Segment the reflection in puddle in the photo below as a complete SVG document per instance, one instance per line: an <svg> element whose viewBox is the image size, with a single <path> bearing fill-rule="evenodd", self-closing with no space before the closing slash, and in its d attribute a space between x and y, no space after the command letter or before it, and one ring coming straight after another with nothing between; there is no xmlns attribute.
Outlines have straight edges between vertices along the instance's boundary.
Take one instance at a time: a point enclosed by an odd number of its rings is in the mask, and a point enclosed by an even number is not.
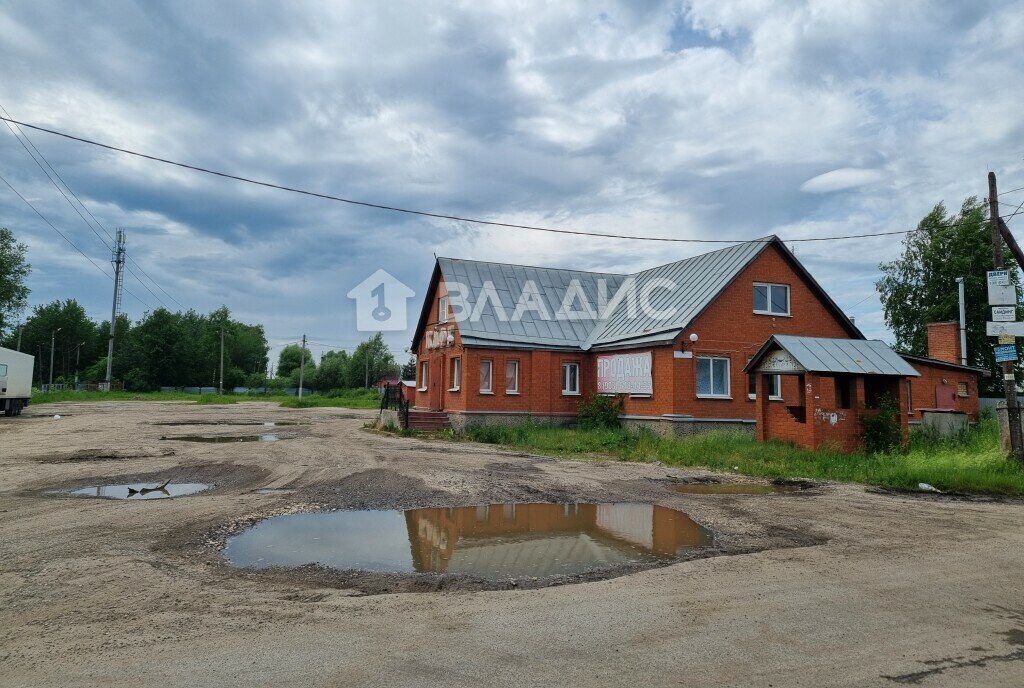
<svg viewBox="0 0 1024 688"><path fill-rule="evenodd" d="M673 491L688 494L723 494L746 495L761 495L777 493L790 493L800 491L800 487L795 485L786 485L743 483L687 483L685 484L674 484L670 486Z"/></svg>
<svg viewBox="0 0 1024 688"><path fill-rule="evenodd" d="M169 483L163 485L152 483L144 483L122 484L84 487L68 491L53 492L56 494L69 494L75 496L127 500L140 500L163 499L194 494L208 489L210 485L201 483Z"/></svg>
<svg viewBox="0 0 1024 688"><path fill-rule="evenodd" d="M450 508L428 508L405 511L361 511L295 514L273 517L228 540L223 554L235 566L262 568L275 566L290 567L314 563L336 568L399 573L451 573L494 579L578 574L626 564L652 564L672 560L685 550L714 544L713 534L682 512L665 507L642 504L557 504L519 503Z"/></svg>
<svg viewBox="0 0 1024 688"><path fill-rule="evenodd" d="M228 443L251 442L273 442L285 439L290 439L290 437L283 437L276 434L261 434L259 435L235 436L211 435L199 435L167 436L161 437L161 440L181 441L207 443Z"/></svg>

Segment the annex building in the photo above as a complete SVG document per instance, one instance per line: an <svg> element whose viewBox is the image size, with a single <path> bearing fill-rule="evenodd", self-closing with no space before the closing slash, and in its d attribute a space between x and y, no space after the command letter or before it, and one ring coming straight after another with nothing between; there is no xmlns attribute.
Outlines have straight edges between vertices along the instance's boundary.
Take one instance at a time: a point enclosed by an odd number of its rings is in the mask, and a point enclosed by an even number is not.
<svg viewBox="0 0 1024 688"><path fill-rule="evenodd" d="M478 423L572 422L580 400L598 392L622 396L624 423L673 435L727 428L754 430L758 419L775 418L775 427L789 427L787 438L804 445L816 422L833 422L851 408L870 409L883 390L899 400L905 424L917 422L923 409L957 410L977 419L979 369L962 364L956 322L929 326L929 357L900 356L880 341L868 341L781 240L772 236L676 261L630 275L533 267L445 258L436 261L412 343L418 364L412 410L444 415L454 428ZM756 358L788 347L800 352L813 348L821 356L819 370L790 369L773 372ZM851 357L841 363L829 359L831 350L843 350ZM786 426L787 416L805 429ZM810 374L818 384L813 390L807 381ZM875 361L856 352L874 352Z"/></svg>

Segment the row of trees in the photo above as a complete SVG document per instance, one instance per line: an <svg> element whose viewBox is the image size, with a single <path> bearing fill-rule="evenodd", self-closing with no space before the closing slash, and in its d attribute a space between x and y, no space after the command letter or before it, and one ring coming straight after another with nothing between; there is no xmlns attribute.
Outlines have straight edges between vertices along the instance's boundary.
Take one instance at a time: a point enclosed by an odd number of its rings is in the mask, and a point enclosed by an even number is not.
<svg viewBox="0 0 1024 688"><path fill-rule="evenodd" d="M262 383L266 378L269 348L262 325L251 325L232 319L228 309L223 307L205 315L194 311L174 312L161 308L148 312L138 322L132 323L126 315L119 316L115 332L113 378L123 381L127 389L142 391L167 386L217 385L219 381L221 329L224 333L224 386L228 388L254 382ZM105 379L110 321L93 321L77 301L70 299L36 306L20 329L10 328L0 344L37 355L38 377L47 382L51 379L50 361L51 343L54 353L52 376L54 382L99 382Z"/></svg>
<svg viewBox="0 0 1024 688"><path fill-rule="evenodd" d="M312 354L308 348L304 350L297 344L287 345L279 354L277 374L278 379L287 378L294 387L298 385L301 362L304 358L303 385L321 391L369 386L386 377L403 375L405 368L397 364L394 357L384 342L381 333L377 333L372 338L359 344L352 353L343 350L325 352L318 363L314 362Z"/></svg>

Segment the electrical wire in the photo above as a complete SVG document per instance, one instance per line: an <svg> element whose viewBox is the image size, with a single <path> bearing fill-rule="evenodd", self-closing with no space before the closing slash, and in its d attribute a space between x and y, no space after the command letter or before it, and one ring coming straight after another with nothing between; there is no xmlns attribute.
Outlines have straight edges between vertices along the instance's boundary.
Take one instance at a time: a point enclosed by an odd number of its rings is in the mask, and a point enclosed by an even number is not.
<svg viewBox="0 0 1024 688"><path fill-rule="evenodd" d="M352 205L432 218L456 221L488 226L536 231L570 235L604 238L683 243L712 244L732 244L766 242L773 240L768 238L749 240L727 239L700 239L665 237L636 236L553 228L502 222L418 210L352 199L259 180L143 153L48 128L19 121L9 117L0 116L0 119L25 127L78 142L185 169L264 187ZM812 238L786 239L786 243L828 241L907 234L917 230L894 231Z"/></svg>
<svg viewBox="0 0 1024 688"><path fill-rule="evenodd" d="M89 256L83 251L65 234L59 229L48 219L24 196L4 177L0 174L0 181L2 181L52 229L58 234L90 263L99 271L109 279L114 280L114 277L102 268ZM128 289L122 285L123 290L152 311L152 306L151 306Z"/></svg>
<svg viewBox="0 0 1024 688"><path fill-rule="evenodd" d="M112 245L107 243L98 235L93 227L66 195L59 185L53 180L32 153L26 146L26 142L38 156L82 208L92 219L95 224L106 236L112 243L114 239L110 233L88 208L81 199L71 188L55 168L46 158L26 133L20 129L15 130L9 121L4 122L44 173L93 232L108 249L112 251ZM153 278L144 269L130 254L126 254L126 259L133 264L162 292L182 308L187 310L185 306L168 292ZM166 307L166 303L143 283L146 288ZM1 103L0 110L9 118L10 114ZM136 279L142 284L141 279L135 274Z"/></svg>

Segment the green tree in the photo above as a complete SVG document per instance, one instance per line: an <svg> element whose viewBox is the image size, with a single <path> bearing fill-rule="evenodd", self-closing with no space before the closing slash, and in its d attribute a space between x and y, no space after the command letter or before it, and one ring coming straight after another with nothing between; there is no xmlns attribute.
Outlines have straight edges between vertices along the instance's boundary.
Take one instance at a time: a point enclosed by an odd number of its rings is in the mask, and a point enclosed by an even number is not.
<svg viewBox="0 0 1024 688"><path fill-rule="evenodd" d="M11 327L14 319L26 308L29 291L25 281L31 270L31 266L26 261L27 248L25 244L16 241L14 235L6 228L0 226L0 336L4 335Z"/></svg>
<svg viewBox="0 0 1024 688"><path fill-rule="evenodd" d="M278 361L277 372L277 377L287 378L291 377L292 373L300 368L300 363L304 354L305 365L307 374L311 373L311 366L315 368L313 361L311 352L308 348L304 349L296 344L289 344L283 348L279 355Z"/></svg>
<svg viewBox="0 0 1024 688"><path fill-rule="evenodd" d="M322 356L313 381L314 388L321 392L325 392L335 389L342 389L355 386L349 378L350 357L346 351L328 351Z"/></svg>
<svg viewBox="0 0 1024 688"><path fill-rule="evenodd" d="M955 320L959 317L957 277L965 279L967 352L969 363L993 370L993 375L981 382L992 392L1001 392L1001 373L994 359L992 341L986 336L985 323L989 320L990 307L987 301L986 271L993 269L991 238L987 217L987 206L974 197L966 199L958 213L950 216L941 202L919 222L917 230L905 236L902 256L897 260L879 265L883 276L877 283L886 322L895 337L895 348L910 354L927 356L927 323ZM1011 266L1017 264L1009 250L1005 249L1005 264ZM1017 270L1011 270L1012 281L1019 285Z"/></svg>
<svg viewBox="0 0 1024 688"><path fill-rule="evenodd" d="M412 380L416 378L417 357L413 354L402 367L401 372L401 378L404 380Z"/></svg>
<svg viewBox="0 0 1024 688"><path fill-rule="evenodd" d="M74 298L35 306L23 325L21 335L21 351L37 356L36 378L41 374L44 382L50 379L50 362L51 344L53 349L53 380L73 381L76 359L84 367L92 363L98 355L97 326L87 315L84 308ZM12 332L4 342L10 349L16 346L17 332Z"/></svg>
<svg viewBox="0 0 1024 688"><path fill-rule="evenodd" d="M378 332L372 338L359 344L350 359L348 379L354 387L373 385L382 378L388 375L395 375L399 372L397 364L392 354L384 342L382 334Z"/></svg>

